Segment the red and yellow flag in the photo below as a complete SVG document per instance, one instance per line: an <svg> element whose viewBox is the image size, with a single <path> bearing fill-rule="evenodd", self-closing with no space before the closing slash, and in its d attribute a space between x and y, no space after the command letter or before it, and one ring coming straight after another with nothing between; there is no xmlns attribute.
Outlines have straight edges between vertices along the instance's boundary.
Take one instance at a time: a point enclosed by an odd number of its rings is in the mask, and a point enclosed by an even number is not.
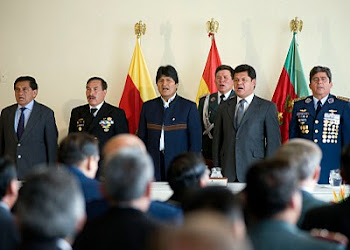
<svg viewBox="0 0 350 250"><path fill-rule="evenodd" d="M212 42L208 57L206 64L200 83L196 98L196 102L198 106L200 97L201 97L208 94L210 94L218 91L217 90L215 83L215 71L217 67L221 65L221 60L216 46L214 34L210 32L209 36L212 38Z"/></svg>
<svg viewBox="0 0 350 250"><path fill-rule="evenodd" d="M125 112L128 120L130 133L135 134L137 130L139 122L140 114L143 103L147 101L156 97L155 89L152 83L150 75L145 62L144 58L138 39L137 39L135 48L129 69L124 89L119 105Z"/></svg>
<svg viewBox="0 0 350 250"><path fill-rule="evenodd" d="M307 80L306 80L298 50L298 45L296 41L296 33L294 33L293 36L284 66L281 73L279 80L272 99L272 102L276 103L278 112L278 116L282 141L283 143L289 139L289 124L292 116L292 112L294 100L299 97L307 96L309 94Z"/></svg>

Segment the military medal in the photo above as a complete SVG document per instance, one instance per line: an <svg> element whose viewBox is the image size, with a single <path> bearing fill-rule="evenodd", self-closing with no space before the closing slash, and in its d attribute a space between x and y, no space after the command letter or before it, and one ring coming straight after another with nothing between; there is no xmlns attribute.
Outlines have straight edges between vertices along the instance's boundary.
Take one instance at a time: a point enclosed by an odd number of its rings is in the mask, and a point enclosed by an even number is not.
<svg viewBox="0 0 350 250"><path fill-rule="evenodd" d="M85 124L85 120L83 118L79 118L77 122L77 128L80 133L82 131Z"/></svg>
<svg viewBox="0 0 350 250"><path fill-rule="evenodd" d="M111 125L115 123L114 122L112 118L113 117L106 117L108 118L103 118L99 123L103 129L105 133L106 132L109 132Z"/></svg>

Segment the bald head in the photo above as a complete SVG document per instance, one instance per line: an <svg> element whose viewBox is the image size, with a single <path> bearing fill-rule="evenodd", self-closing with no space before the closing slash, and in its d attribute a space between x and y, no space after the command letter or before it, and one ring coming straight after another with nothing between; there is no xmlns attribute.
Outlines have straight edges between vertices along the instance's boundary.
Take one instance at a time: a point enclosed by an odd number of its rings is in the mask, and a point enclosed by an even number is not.
<svg viewBox="0 0 350 250"><path fill-rule="evenodd" d="M140 138L135 135L131 134L120 134L111 138L105 145L103 149L103 154L105 158L106 158L118 152L122 149L132 147L130 148L135 148L139 149L144 152L146 152L146 148L143 142Z"/></svg>

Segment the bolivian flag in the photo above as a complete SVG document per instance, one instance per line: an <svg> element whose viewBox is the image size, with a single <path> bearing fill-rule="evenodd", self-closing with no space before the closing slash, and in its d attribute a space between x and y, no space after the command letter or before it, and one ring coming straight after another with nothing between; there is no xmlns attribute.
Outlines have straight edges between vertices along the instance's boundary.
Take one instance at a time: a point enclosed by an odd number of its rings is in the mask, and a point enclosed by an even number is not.
<svg viewBox="0 0 350 250"><path fill-rule="evenodd" d="M301 62L298 49L298 45L296 41L296 33L294 33L293 36L284 66L281 73L278 83L273 96L272 100L277 106L280 129L282 140L283 143L289 139L289 125L291 118L294 101L296 98L305 96L309 95L308 85L305 76Z"/></svg>
<svg viewBox="0 0 350 250"><path fill-rule="evenodd" d="M212 42L206 64L200 83L196 98L196 102L198 106L199 100L202 96L216 92L217 92L217 89L215 83L215 71L217 67L221 65L221 60L216 46L214 34L212 32L208 35L212 37Z"/></svg>
<svg viewBox="0 0 350 250"><path fill-rule="evenodd" d="M125 112L128 120L130 133L135 134L137 130L139 122L140 114L143 103L147 101L156 97L156 94L152 83L151 78L146 65L142 51L140 47L138 39L137 39L135 48L129 69L124 89L119 105Z"/></svg>

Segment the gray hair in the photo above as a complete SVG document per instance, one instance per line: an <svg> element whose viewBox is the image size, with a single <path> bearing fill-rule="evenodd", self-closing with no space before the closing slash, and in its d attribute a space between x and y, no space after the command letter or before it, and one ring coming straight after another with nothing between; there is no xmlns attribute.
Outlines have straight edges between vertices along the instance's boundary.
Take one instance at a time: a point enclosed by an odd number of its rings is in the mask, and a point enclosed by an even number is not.
<svg viewBox="0 0 350 250"><path fill-rule="evenodd" d="M298 138L290 140L286 143L277 151L276 156L278 158L282 158L289 161L292 167L296 169L298 176L299 181L305 180L311 176L315 172L316 167L320 166L320 164L322 157L322 152L318 145L309 140Z"/></svg>
<svg viewBox="0 0 350 250"><path fill-rule="evenodd" d="M74 177L69 174L66 169L55 167L41 168L28 178L20 190L17 205L17 213L20 223L21 228L24 232L28 232L46 238L61 238L74 235L77 224L80 219L84 218L85 214L85 204L82 192Z"/></svg>
<svg viewBox="0 0 350 250"><path fill-rule="evenodd" d="M119 152L111 156L104 165L104 169L105 187L108 198L114 201L119 202L131 201L131 200L139 198L143 195L149 182L153 180L154 170L153 162L148 153L144 152L137 148L127 148L119 150Z"/></svg>

